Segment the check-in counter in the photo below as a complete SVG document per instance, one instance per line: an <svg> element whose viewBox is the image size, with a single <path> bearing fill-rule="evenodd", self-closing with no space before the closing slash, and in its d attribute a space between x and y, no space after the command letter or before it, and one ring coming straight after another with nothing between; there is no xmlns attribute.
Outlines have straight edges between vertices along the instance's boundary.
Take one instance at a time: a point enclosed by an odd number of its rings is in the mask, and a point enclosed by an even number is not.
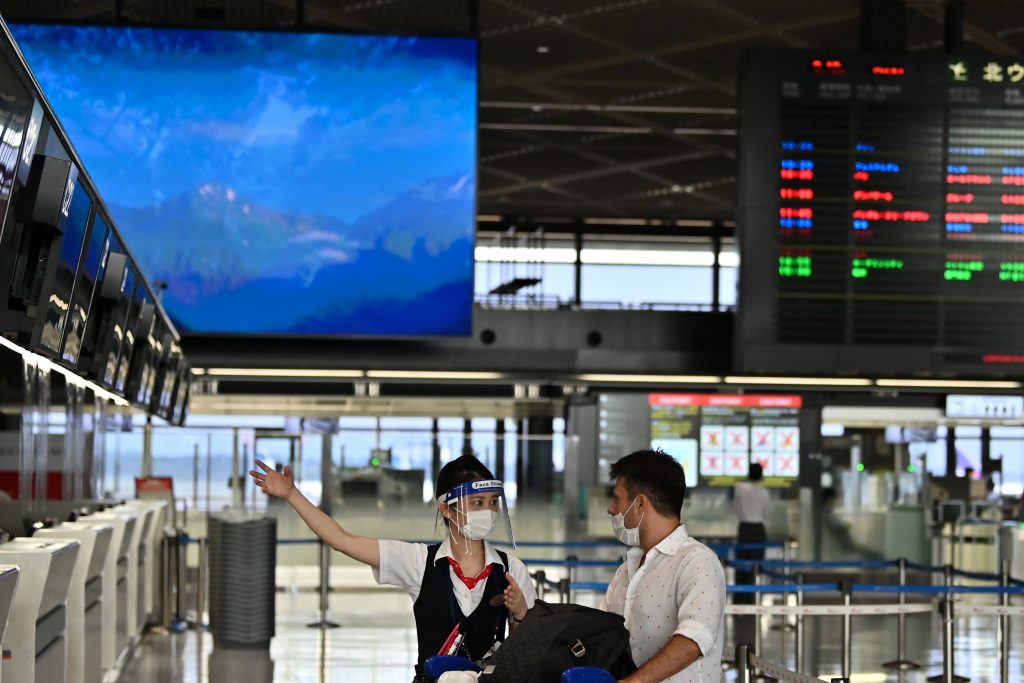
<svg viewBox="0 0 1024 683"><path fill-rule="evenodd" d="M19 578L20 570L16 565L5 565L0 565L0 643L3 642L8 623ZM0 663L0 681L3 681L2 672L2 663Z"/></svg>
<svg viewBox="0 0 1024 683"><path fill-rule="evenodd" d="M137 516L128 512L105 511L82 518L80 522L89 523L108 524L113 527L110 552L107 561L105 594L114 594L115 600L108 602L104 601L104 622L115 624L113 629L105 629L102 635L102 666L105 671L109 671L115 667L118 658L128 645L132 632L129 627L131 613L135 606L135 550L138 546L134 544Z"/></svg>
<svg viewBox="0 0 1024 683"><path fill-rule="evenodd" d="M4 652L3 683L59 683L66 679L66 600L80 546L78 540L19 538L0 545L0 563L18 565L21 572L9 620L14 627L5 632L2 647Z"/></svg>
<svg viewBox="0 0 1024 683"><path fill-rule="evenodd" d="M104 573L108 554L111 550L113 527L108 524L83 524L76 522L68 522L55 527L37 530L33 537L43 539L77 539L81 545L68 593L67 606L67 675L64 683L101 683L103 675L101 644L102 634L105 627L114 628L114 624L105 624L103 619Z"/></svg>
<svg viewBox="0 0 1024 683"><path fill-rule="evenodd" d="M162 594L160 588L161 576L161 547L165 533L168 505L166 500L129 500L116 509L133 509L146 511L146 525L143 538L143 547L139 557L140 573L140 589L142 596L140 604L140 628L148 623L159 621L158 608L159 599Z"/></svg>

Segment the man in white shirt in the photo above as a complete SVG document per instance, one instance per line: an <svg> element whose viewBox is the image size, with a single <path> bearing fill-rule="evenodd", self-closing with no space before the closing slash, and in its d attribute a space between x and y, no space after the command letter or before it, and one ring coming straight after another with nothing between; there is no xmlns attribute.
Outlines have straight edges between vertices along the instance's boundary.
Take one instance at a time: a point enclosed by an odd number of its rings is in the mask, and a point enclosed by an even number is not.
<svg viewBox="0 0 1024 683"><path fill-rule="evenodd" d="M720 561L712 550L688 535L679 518L686 488L682 466L670 456L660 451L638 451L624 457L611 466L611 476L615 483L609 511L617 538L630 547L625 562L616 570L601 608L623 615L630 637L631 651L639 669L622 683L720 683L723 645L726 581Z"/></svg>

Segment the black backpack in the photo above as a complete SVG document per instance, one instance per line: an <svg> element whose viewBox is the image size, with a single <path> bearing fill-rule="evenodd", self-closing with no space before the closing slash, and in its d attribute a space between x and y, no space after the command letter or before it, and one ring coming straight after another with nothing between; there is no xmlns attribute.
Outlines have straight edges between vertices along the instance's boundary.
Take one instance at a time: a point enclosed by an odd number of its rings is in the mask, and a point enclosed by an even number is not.
<svg viewBox="0 0 1024 683"><path fill-rule="evenodd" d="M607 670L618 680L637 670L630 651L629 634L621 615L573 604L551 604L537 600L517 629L510 634L487 664L480 683L559 683L563 671L576 666L592 666Z"/></svg>

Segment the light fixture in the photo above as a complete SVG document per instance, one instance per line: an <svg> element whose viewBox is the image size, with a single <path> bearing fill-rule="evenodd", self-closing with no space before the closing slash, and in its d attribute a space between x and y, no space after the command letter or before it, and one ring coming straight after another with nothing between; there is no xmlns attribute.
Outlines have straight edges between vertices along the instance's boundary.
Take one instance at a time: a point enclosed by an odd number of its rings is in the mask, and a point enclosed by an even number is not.
<svg viewBox="0 0 1024 683"><path fill-rule="evenodd" d="M873 381L869 379L853 378L803 377L736 376L726 376L723 381L727 384L758 385L801 386L871 386Z"/></svg>
<svg viewBox="0 0 1024 683"><path fill-rule="evenodd" d="M576 262L576 253L574 248L541 248L477 246L474 252L474 257L477 262L505 262L556 263L571 264Z"/></svg>
<svg viewBox="0 0 1024 683"><path fill-rule="evenodd" d="M403 370L369 370L365 373L367 378L376 379L415 379L438 380L497 380L506 378L504 373L496 372L452 371L425 371Z"/></svg>
<svg viewBox="0 0 1024 683"><path fill-rule="evenodd" d="M881 387L904 388L929 388L938 389L953 388L960 389L965 388L988 389L1020 389L1024 386L1021 382L1013 381L942 380L914 379L877 379L876 384Z"/></svg>
<svg viewBox="0 0 1024 683"><path fill-rule="evenodd" d="M541 54L545 54L549 53L550 49L548 46L537 46L536 51Z"/></svg>
<svg viewBox="0 0 1024 683"><path fill-rule="evenodd" d="M130 405L128 401L91 381L84 378L44 357L29 351L0 335L0 346L7 348L21 356L27 362L33 364L42 369L55 372L62 375L67 383L83 387L91 391L99 398L110 401L119 406L126 407Z"/></svg>
<svg viewBox="0 0 1024 683"><path fill-rule="evenodd" d="M250 377L297 378L315 378L319 379L346 378L361 378L366 375L362 370L336 369L313 369L251 368L208 368L195 373L200 376L245 378Z"/></svg>
<svg viewBox="0 0 1024 683"><path fill-rule="evenodd" d="M638 383L649 384L660 383L683 384L718 384L722 378L718 376L684 375L616 374L579 374L575 379L583 382L604 383Z"/></svg>

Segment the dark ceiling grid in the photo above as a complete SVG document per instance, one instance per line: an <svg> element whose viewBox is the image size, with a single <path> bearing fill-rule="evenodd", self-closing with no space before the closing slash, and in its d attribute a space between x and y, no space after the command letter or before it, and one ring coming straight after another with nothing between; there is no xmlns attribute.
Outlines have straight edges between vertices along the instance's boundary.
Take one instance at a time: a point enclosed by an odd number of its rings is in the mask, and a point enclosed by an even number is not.
<svg viewBox="0 0 1024 683"><path fill-rule="evenodd" d="M629 128L641 134L649 134L665 138L668 146L687 145L707 150L714 150L727 156L733 155L732 148L703 140L686 139L690 136L679 136L660 122L625 112L605 109L598 112L620 124L625 133ZM655 186L629 192L629 194L640 194L645 191L671 190L680 186L672 179L653 173L642 166L630 165L622 167L614 185L603 183L592 191L592 196L606 197L622 193L625 174L638 175ZM612 53L626 54L630 48L596 33L562 22L557 23L562 31L572 36L585 39L608 48ZM592 146L579 139L571 143L561 142L563 148L583 152L585 158L610 166L617 166L615 159L595 153ZM693 78L694 74L661 61L652 57L642 66L655 76L661 71L667 71L679 80ZM547 23L547 14L510 0L494 0L494 4L519 11L541 23ZM543 96L549 88L538 87L531 76L519 78L517 83L523 88ZM689 192L708 203L721 206L725 203L719 197L704 194L694 187L688 187ZM610 77L628 81L640 66L634 64L623 73ZM618 100L623 102L644 100L644 94L635 92ZM574 98L563 91L554 93L561 103L571 103ZM545 112L525 118L534 120L552 115ZM511 204L509 196L500 195L497 201ZM568 130L551 130L546 132L554 134L570 133L572 128ZM541 187L550 188L554 185L544 180ZM598 132L587 127L580 131L584 133ZM659 204L670 206L674 202L663 200ZM574 180L571 176L559 181L565 183ZM584 207L575 207L574 213L579 214ZM538 125L524 122L524 126ZM583 122L575 125L586 126ZM664 10L663 4L657 8ZM609 19L605 14L603 20Z"/></svg>
<svg viewBox="0 0 1024 683"><path fill-rule="evenodd" d="M479 0L481 51L479 211L483 214L592 216L729 220L735 199L736 112L735 76L744 46L773 45L801 48L854 49L858 48L860 0L519 0ZM0 0L0 10L6 18L25 20L108 22L119 16L130 22L206 26L295 27L298 7L304 7L307 27L343 30L464 35L470 30L469 0L63 0ZM965 0L965 52L984 50L1010 55L1024 50L1024 0ZM944 0L907 0L908 47L913 50L943 49Z"/></svg>

